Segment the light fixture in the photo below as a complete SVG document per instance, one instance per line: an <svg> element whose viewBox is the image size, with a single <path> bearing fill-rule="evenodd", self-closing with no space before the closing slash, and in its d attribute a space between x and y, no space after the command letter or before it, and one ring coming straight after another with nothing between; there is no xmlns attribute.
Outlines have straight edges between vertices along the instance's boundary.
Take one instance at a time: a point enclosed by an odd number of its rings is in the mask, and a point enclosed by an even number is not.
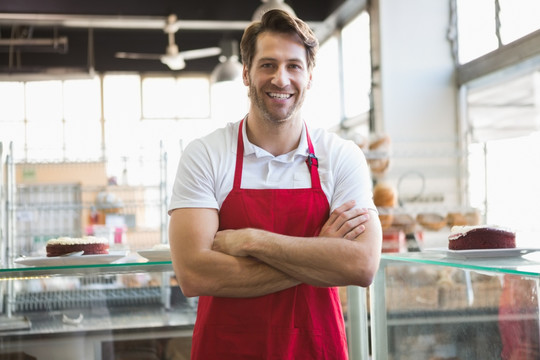
<svg viewBox="0 0 540 360"><path fill-rule="evenodd" d="M263 3L255 11L252 17L252 21L260 21L264 13L270 10L274 9L278 9L283 10L289 13L294 16L296 15L293 9L288 5L284 3L284 0L261 0Z"/></svg>
<svg viewBox="0 0 540 360"><path fill-rule="evenodd" d="M242 65L239 61L238 50L238 42L235 40L228 39L221 41L221 46L222 52L219 58L220 64L218 64L211 74L211 82L214 83L228 81L234 81L240 79L242 75Z"/></svg>

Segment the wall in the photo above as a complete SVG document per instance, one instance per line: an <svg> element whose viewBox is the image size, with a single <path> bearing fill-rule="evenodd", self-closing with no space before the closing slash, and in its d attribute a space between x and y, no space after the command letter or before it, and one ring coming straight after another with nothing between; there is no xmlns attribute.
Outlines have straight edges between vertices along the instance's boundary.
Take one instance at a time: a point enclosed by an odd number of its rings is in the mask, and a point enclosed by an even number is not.
<svg viewBox="0 0 540 360"><path fill-rule="evenodd" d="M375 21L379 21L380 73L380 119L377 123L379 131L387 133L392 141L390 168L382 180L395 185L403 205L413 213L432 211L445 216L447 211L459 208L461 204L459 143L457 133L457 103L451 45L447 38L450 19L450 0L378 0L379 17Z"/></svg>

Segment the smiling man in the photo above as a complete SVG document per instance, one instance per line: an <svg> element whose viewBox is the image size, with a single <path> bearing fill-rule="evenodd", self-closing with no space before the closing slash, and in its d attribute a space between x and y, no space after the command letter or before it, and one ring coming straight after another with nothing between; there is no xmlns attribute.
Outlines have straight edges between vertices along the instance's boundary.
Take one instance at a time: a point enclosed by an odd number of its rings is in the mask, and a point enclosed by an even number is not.
<svg viewBox="0 0 540 360"><path fill-rule="evenodd" d="M247 28L241 42L244 84L249 88L250 108L246 117L189 144L180 161L171 199L169 236L174 269L185 296L200 296L193 338L191 359L347 359L347 341L337 286L352 285L369 286L379 265L382 231L372 198L369 170L364 156L357 146L321 129L309 129L301 115L302 104L311 84L318 43L312 32L304 22L282 11L272 10Z"/></svg>

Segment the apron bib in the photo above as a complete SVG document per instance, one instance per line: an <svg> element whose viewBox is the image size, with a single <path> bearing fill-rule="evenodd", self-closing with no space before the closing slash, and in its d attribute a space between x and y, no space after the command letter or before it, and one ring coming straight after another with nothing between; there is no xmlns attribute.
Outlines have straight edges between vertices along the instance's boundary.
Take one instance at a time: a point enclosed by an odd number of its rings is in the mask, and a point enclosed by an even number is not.
<svg viewBox="0 0 540 360"><path fill-rule="evenodd" d="M347 344L342 312L337 288L316 287L305 284L300 285L268 295L251 298L231 298L204 296L199 297L197 317L194 329L191 359L239 360L244 359L347 359ZM222 205L219 216L220 230L252 227L290 236L309 237L317 236L322 226L329 217L329 204L322 190L312 143L306 128L310 156L306 162L310 170L312 188L302 189L241 189L244 147L242 133L243 120L239 127L236 164L233 188Z"/></svg>

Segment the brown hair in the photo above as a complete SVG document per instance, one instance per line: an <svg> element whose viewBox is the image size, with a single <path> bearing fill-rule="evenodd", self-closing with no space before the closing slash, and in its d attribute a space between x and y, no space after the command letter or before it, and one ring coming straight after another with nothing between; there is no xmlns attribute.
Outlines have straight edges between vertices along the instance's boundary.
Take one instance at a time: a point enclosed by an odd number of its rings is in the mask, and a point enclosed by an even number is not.
<svg viewBox="0 0 540 360"><path fill-rule="evenodd" d="M317 39L313 32L305 22L291 15L285 11L274 9L266 12L262 17L261 21L254 22L249 26L245 30L241 40L240 47L242 61L249 70L255 53L257 37L264 32L271 32L297 34L304 44L307 55L307 61L308 69L311 70L315 65L315 59L319 44Z"/></svg>

